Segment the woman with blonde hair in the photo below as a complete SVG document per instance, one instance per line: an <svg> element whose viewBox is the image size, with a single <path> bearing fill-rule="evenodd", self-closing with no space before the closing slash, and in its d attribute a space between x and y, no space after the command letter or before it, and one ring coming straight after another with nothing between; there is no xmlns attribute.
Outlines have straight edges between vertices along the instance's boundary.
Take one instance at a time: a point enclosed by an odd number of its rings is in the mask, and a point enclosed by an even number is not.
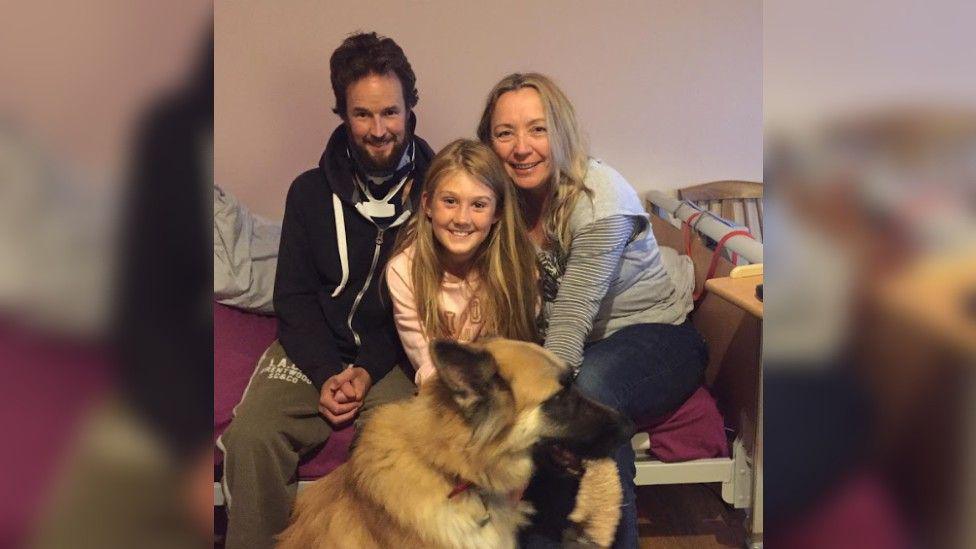
<svg viewBox="0 0 976 549"><path fill-rule="evenodd" d="M702 338L686 318L692 307L691 300L677 291L664 265L647 216L634 189L615 169L589 157L572 104L551 79L537 73L507 75L490 92L477 130L478 138L495 152L516 185L528 234L538 253L543 304L542 335L545 347L567 362L576 376L575 383L585 394L627 415L638 424L677 409L702 383L706 354ZM567 493L543 467L526 494L536 502L535 526L522 542L526 546L550 545L559 540L571 502L551 495ZM629 443L619 449L616 458L625 495L614 547L637 547L637 537L634 483L634 453Z"/></svg>
<svg viewBox="0 0 976 549"><path fill-rule="evenodd" d="M416 371L418 385L434 373L428 349L430 339L445 337L467 343L489 335L529 341L538 341L535 319L539 300L533 248L522 220L513 186L503 166L490 148L477 141L460 139L449 144L434 157L427 173L421 199L422 208L401 236L385 273L393 302L395 323L405 350Z"/></svg>

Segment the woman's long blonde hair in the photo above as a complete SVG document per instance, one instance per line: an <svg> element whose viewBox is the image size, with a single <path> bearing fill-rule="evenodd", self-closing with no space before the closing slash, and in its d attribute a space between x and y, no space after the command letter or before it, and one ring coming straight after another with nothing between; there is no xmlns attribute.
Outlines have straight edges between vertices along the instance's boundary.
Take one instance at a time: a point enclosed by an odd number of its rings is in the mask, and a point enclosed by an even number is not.
<svg viewBox="0 0 976 549"><path fill-rule="evenodd" d="M477 137L485 144L491 146L493 139L491 128L491 119L498 100L503 94L525 88L535 89L539 95L546 114L551 161L554 169L548 184L549 200L544 214L543 227L548 247L554 247L561 256L568 253L571 237L569 226L569 218L581 194L590 195L591 191L584 185L589 159L587 148L571 102L552 80L539 73L514 73L503 78L489 93L483 113L477 129Z"/></svg>
<svg viewBox="0 0 976 549"><path fill-rule="evenodd" d="M454 175L463 173L488 186L496 196L496 221L472 259L471 269L479 276L477 291L481 300L481 315L485 323L483 334L527 341L538 341L535 319L539 293L535 265L534 251L523 222L513 184L499 159L489 147L473 140L459 139L448 145L435 156L427 172L423 188L425 207L429 207L439 183ZM440 306L439 294L446 266L443 248L434 236L430 219L422 212L418 212L398 238L394 255L414 246L411 278L418 316L428 338L450 337Z"/></svg>

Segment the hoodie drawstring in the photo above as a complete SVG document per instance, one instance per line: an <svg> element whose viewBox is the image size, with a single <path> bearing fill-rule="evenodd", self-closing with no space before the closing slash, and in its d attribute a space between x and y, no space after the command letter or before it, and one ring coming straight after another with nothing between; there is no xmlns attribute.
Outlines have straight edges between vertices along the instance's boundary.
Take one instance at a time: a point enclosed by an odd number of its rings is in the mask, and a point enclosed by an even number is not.
<svg viewBox="0 0 976 549"><path fill-rule="evenodd" d="M340 261L342 276L339 284L332 293L331 297L335 298L341 293L348 281L349 274L348 257L348 252L345 232L343 208L340 198L334 193L332 197L334 210L334 216L336 228L336 236Z"/></svg>

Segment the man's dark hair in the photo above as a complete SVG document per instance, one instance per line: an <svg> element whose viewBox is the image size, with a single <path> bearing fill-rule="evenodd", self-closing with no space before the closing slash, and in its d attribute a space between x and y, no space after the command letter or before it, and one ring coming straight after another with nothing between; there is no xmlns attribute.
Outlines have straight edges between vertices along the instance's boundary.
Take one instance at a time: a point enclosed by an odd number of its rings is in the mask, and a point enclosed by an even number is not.
<svg viewBox="0 0 976 549"><path fill-rule="evenodd" d="M411 109L417 104L419 96L415 86L416 77L401 47L392 39L372 33L351 34L333 53L330 60L331 81L336 101L334 112L345 120L346 114L346 92L349 85L370 74L384 75L392 71L401 83L406 108Z"/></svg>

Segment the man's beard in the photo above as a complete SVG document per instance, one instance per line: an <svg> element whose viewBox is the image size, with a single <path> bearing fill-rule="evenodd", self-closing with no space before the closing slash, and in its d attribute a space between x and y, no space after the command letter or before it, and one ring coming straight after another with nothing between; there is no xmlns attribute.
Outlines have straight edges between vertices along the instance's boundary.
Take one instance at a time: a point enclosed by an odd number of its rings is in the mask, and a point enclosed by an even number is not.
<svg viewBox="0 0 976 549"><path fill-rule="evenodd" d="M392 134L381 140L375 140L368 136L365 140L368 144L374 144L381 145L394 140L394 145L389 155L382 159L374 158L364 144L355 141L350 148L354 157L364 171L369 175L379 175L391 173L395 170L411 137L409 133L405 133L404 139L397 141L396 136Z"/></svg>

